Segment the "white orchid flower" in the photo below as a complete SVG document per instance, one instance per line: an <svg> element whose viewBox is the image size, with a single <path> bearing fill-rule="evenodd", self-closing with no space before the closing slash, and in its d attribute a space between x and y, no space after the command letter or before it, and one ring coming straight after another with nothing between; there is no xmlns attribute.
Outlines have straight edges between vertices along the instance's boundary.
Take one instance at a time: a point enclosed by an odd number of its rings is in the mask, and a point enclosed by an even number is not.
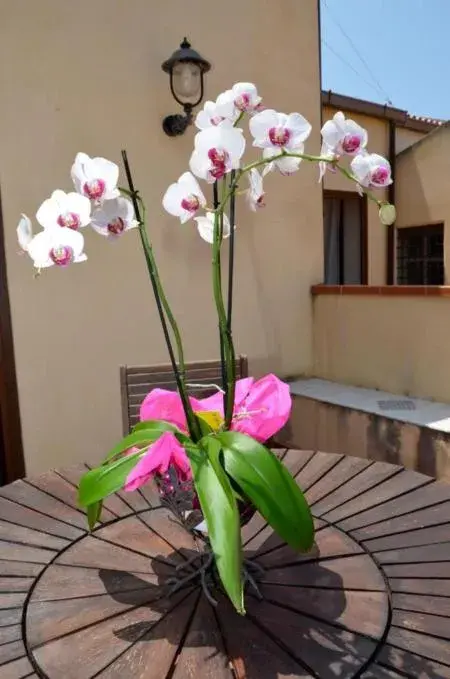
<svg viewBox="0 0 450 679"><path fill-rule="evenodd" d="M49 228L42 231L32 238L27 247L27 251L34 263L34 266L39 269L46 268L54 265L64 267L70 264L85 261L88 257L83 253L84 243L84 239L81 233L67 228Z"/></svg>
<svg viewBox="0 0 450 679"><path fill-rule="evenodd" d="M200 207L206 207L206 199L202 191L198 182L191 172L185 172L177 181L169 186L163 198L163 208L170 214L179 218L182 224L186 222L194 216Z"/></svg>
<svg viewBox="0 0 450 679"><path fill-rule="evenodd" d="M202 239L211 244L214 242L214 229L215 215L211 212L207 212L205 216L198 217L194 218L197 223L198 232ZM225 238L229 237L231 231L228 217L224 213L223 218L223 230L222 237Z"/></svg>
<svg viewBox="0 0 450 679"><path fill-rule="evenodd" d="M236 108L239 112L253 112L261 103L262 99L258 94L256 86L251 83L236 83L232 88L233 101Z"/></svg>
<svg viewBox="0 0 450 679"><path fill-rule="evenodd" d="M267 158L272 159L264 168L262 175L265 176L271 171L278 170L283 176L288 176L298 171L302 158L288 157L283 155L283 149L265 148L263 152L263 158ZM298 153L303 153L305 145L301 144L294 151Z"/></svg>
<svg viewBox="0 0 450 679"><path fill-rule="evenodd" d="M78 153L71 170L71 176L77 192L92 200L99 201L116 198L121 196L117 186L119 175L119 167L114 163L101 157L91 158L86 153Z"/></svg>
<svg viewBox="0 0 450 679"><path fill-rule="evenodd" d="M55 190L52 194L50 198L44 201L36 213L36 218L39 223L45 229L49 228L64 227L74 230L87 226L90 222L91 214L91 205L89 199L75 192L67 193L61 190Z"/></svg>
<svg viewBox="0 0 450 679"><path fill-rule="evenodd" d="M326 160L318 162L319 168L319 183L322 181L327 171L335 173L336 169L331 162L326 162ZM320 153L321 157L330 161L337 160L338 156L324 143L322 143L321 151Z"/></svg>
<svg viewBox="0 0 450 679"><path fill-rule="evenodd" d="M234 105L234 98L232 90L228 90L218 96L215 102L211 101L205 102L203 109L198 113L195 120L195 124L198 129L202 130L220 125L232 126L237 119L239 114Z"/></svg>
<svg viewBox="0 0 450 679"><path fill-rule="evenodd" d="M322 138L324 143L329 150L337 156L346 155L354 156L358 154L367 146L368 138L368 134L366 130L351 119L346 119L342 112L339 112L334 115L333 119L326 122L323 126L321 132Z"/></svg>
<svg viewBox="0 0 450 679"><path fill-rule="evenodd" d="M190 169L194 175L211 183L222 177L233 169L239 168L240 160L244 152L246 143L241 129L221 125L216 127L210 127L198 133L195 138L195 148L190 160Z"/></svg>
<svg viewBox="0 0 450 679"><path fill-rule="evenodd" d="M284 114L271 109L268 109L256 114L252 117L249 123L250 132L254 138L253 146L265 149L267 148L296 151L303 146L303 142L307 139L312 129L310 123L299 113Z"/></svg>
<svg viewBox="0 0 450 679"><path fill-rule="evenodd" d="M263 178L256 168L252 168L248 177L250 186L246 194L248 204L251 210L256 211L260 208L265 207L264 198L265 195L263 187Z"/></svg>
<svg viewBox="0 0 450 679"><path fill-rule="evenodd" d="M16 230L18 241L20 247L22 252L27 252L30 243L33 237L32 223L30 219L23 213Z"/></svg>
<svg viewBox="0 0 450 679"><path fill-rule="evenodd" d="M354 157L351 163L351 169L357 181L361 186L369 188L384 188L392 183L391 172L391 167L389 161L380 155L376 154L361 153Z"/></svg>
<svg viewBox="0 0 450 679"><path fill-rule="evenodd" d="M116 238L130 229L138 227L139 224L135 217L134 209L131 201L123 197L119 197L111 200L106 200L93 212L92 219L92 227L98 233L104 236L112 238Z"/></svg>

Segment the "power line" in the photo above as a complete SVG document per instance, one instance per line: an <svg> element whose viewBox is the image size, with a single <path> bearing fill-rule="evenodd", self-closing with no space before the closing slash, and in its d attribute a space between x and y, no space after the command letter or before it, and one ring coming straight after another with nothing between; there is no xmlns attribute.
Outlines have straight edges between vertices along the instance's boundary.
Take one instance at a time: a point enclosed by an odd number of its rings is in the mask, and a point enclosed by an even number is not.
<svg viewBox="0 0 450 679"><path fill-rule="evenodd" d="M380 92L379 88L377 87L371 82L364 77L356 68L337 52L329 44L326 40L322 38L322 43L343 63L349 68L359 77L371 88L375 91ZM390 101L387 103L391 103Z"/></svg>
<svg viewBox="0 0 450 679"><path fill-rule="evenodd" d="M369 65L360 52L351 38L344 29L339 21L335 18L328 5L326 0L322 0L325 7L330 17L337 26L348 42L363 65L366 69L376 87L386 100L388 104L392 105L392 102L387 91L382 86L380 82L375 75ZM331 48L327 45L331 51L349 66L351 66ZM351 68L357 73L356 69L352 67ZM326 44L324 40L322 41ZM359 73L360 77L362 77Z"/></svg>

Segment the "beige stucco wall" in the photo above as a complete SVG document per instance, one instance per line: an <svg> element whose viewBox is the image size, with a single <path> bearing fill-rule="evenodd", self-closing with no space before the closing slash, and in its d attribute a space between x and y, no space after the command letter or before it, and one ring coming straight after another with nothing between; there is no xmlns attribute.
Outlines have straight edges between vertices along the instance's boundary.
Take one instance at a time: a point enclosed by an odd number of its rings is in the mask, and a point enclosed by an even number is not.
<svg viewBox="0 0 450 679"><path fill-rule="evenodd" d="M120 243L110 244L92 232L87 234L88 262L65 270L50 270L35 281L28 257L18 257L14 231L20 211L31 215L54 188L70 189L69 169L77 150L119 161L121 148L127 148L138 187L148 202L153 240L168 294L183 330L188 360L217 358L217 332L211 299L209 246L199 239L193 222L182 226L163 212L160 202L165 188L186 169L195 131L190 128L183 138L169 139L161 130L162 117L179 109L170 95L168 78L160 66L187 34L195 47L214 64L207 78L207 97L212 98L239 79L257 82L266 104L287 112L299 110L311 121L315 131L307 145L313 153L320 149L320 90L318 44L317 0L282 0L282 7L270 0L230 0L226 3L206 3L202 0L168 0L155 6L147 0L38 0L3 1L0 28L0 89L2 96L0 127L0 162L9 284L26 464L28 474L80 460L100 458L121 434L119 371L120 364L149 364L168 361L136 234L127 234ZM272 175L267 181L267 208L256 216L241 203L238 210L235 333L238 352L248 354L253 372L275 371L280 374L309 373L312 362L312 321L309 288L322 279L322 204L316 169L306 165L291 179Z"/></svg>
<svg viewBox="0 0 450 679"><path fill-rule="evenodd" d="M396 146L396 152L400 153L411 146L424 137L427 133L409 129L401 127L396 127L396 141L395 139Z"/></svg>
<svg viewBox="0 0 450 679"><path fill-rule="evenodd" d="M398 215L396 227L421 226L435 223L444 222L444 248L446 283L449 284L450 258L450 250L448 246L450 239L450 205L449 196L450 156L450 127L446 126L431 133L421 141L398 156L397 174L396 202Z"/></svg>
<svg viewBox="0 0 450 679"><path fill-rule="evenodd" d="M398 394L402 394L450 403L450 354L448 340L450 329L450 299L446 297L339 295L319 295L314 298L314 372L315 376L360 387L375 388Z"/></svg>
<svg viewBox="0 0 450 679"><path fill-rule="evenodd" d="M368 208L368 283L374 285L384 284L386 276L386 228L380 224L377 207L374 203L369 203ZM369 139L368 150L389 157L389 129L388 122L372 117L344 111L345 116L354 120L368 131ZM325 176L323 189L341 191L356 191L356 186L339 172L335 174L328 172ZM323 122L332 118L336 110L326 105L323 109ZM382 198L386 197L387 191L381 191L377 193Z"/></svg>

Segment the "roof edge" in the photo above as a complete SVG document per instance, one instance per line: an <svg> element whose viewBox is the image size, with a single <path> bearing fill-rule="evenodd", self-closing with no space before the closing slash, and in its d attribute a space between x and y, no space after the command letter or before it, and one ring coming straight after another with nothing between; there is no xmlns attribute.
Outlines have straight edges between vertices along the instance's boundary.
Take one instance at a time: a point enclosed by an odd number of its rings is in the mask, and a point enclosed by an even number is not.
<svg viewBox="0 0 450 679"><path fill-rule="evenodd" d="M394 122L397 126L416 131L425 133L440 128L445 122L420 119L410 116L406 110L400 109L394 107L335 93L331 90L327 91L322 90L321 97L322 105L327 105L333 108L342 109L353 112Z"/></svg>

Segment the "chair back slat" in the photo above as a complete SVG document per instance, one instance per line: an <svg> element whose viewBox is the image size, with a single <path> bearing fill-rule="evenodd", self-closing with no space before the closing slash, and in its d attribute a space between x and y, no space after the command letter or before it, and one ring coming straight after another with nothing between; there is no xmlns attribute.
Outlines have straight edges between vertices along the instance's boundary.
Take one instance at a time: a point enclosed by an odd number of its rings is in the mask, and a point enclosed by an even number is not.
<svg viewBox="0 0 450 679"><path fill-rule="evenodd" d="M176 382L170 364L150 366L121 366L120 371L121 399L122 403L122 418L124 435L128 434L132 428L139 420L139 414L140 406L145 397L152 389L157 388L176 391ZM197 385L188 389L190 395L199 398L204 398L213 394L217 390L210 385L220 385L222 380L221 365L220 361L189 362L186 366L186 383ZM248 376L248 362L246 356L238 356L236 360L236 377L240 379Z"/></svg>

